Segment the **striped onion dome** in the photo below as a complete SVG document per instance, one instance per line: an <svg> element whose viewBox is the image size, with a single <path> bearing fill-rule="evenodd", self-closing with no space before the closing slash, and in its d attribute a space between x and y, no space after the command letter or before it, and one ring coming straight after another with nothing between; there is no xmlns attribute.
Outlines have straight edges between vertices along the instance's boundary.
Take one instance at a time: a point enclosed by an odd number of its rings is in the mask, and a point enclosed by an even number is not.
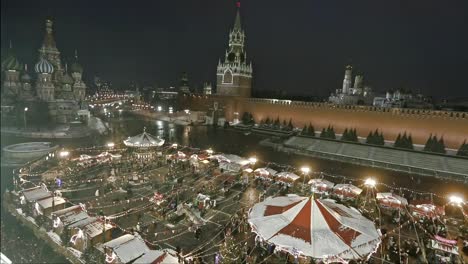
<svg viewBox="0 0 468 264"><path fill-rule="evenodd" d="M67 73L65 73L65 74L62 78L62 83L66 84L70 84L70 85L74 83L74 81L72 77Z"/></svg>
<svg viewBox="0 0 468 264"><path fill-rule="evenodd" d="M52 64L45 59L43 58L42 57L36 65L35 64L35 69L36 73L42 73L51 74L54 72L54 68Z"/></svg>
<svg viewBox="0 0 468 264"><path fill-rule="evenodd" d="M22 65L13 53L10 53L4 61L2 62L1 67L2 71L12 70L16 71L20 71L22 69Z"/></svg>

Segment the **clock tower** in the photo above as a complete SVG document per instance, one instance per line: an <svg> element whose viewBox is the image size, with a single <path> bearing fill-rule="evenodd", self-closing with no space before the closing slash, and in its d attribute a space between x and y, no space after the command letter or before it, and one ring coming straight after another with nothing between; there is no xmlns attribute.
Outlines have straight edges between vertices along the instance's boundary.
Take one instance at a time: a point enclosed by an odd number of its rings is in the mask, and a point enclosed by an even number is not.
<svg viewBox="0 0 468 264"><path fill-rule="evenodd" d="M245 42L246 36L241 26L240 13L240 3L237 1L237 12L233 29L232 30L229 35L229 45L226 51L224 60L219 62L217 68L217 95L231 96L250 97L251 93L252 64L247 62L247 58L245 48Z"/></svg>

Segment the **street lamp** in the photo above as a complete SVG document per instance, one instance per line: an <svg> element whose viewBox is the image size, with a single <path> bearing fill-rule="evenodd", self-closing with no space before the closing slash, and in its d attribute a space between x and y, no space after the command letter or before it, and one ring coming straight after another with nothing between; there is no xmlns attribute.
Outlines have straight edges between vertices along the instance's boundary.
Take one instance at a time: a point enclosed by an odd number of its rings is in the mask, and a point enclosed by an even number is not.
<svg viewBox="0 0 468 264"><path fill-rule="evenodd" d="M24 110L24 128L26 131L26 112L28 111L28 107L25 107Z"/></svg>
<svg viewBox="0 0 468 264"><path fill-rule="evenodd" d="M107 147L112 148L116 145L112 142L108 142L110 143L107 143Z"/></svg>
<svg viewBox="0 0 468 264"><path fill-rule="evenodd" d="M368 186L366 187L374 188L376 184L376 181L374 179L370 178L369 178L365 180L364 185Z"/></svg>
<svg viewBox="0 0 468 264"><path fill-rule="evenodd" d="M306 166L302 167L300 168L302 169L300 169L303 174L304 174L303 179L303 186L305 185L305 181L306 175L307 177L310 171L310 168Z"/></svg>
<svg viewBox="0 0 468 264"><path fill-rule="evenodd" d="M59 156L62 158L65 158L69 156L70 154L70 152L65 150L63 150L59 152Z"/></svg>
<svg viewBox="0 0 468 264"><path fill-rule="evenodd" d="M257 158L255 157L250 157L249 160L250 164L253 165L257 162Z"/></svg>
<svg viewBox="0 0 468 264"><path fill-rule="evenodd" d="M207 149L206 152L210 155L214 154L213 153L213 151L210 147L210 149Z"/></svg>
<svg viewBox="0 0 468 264"><path fill-rule="evenodd" d="M453 195L449 197L449 199L450 203L454 204L458 206L462 206L460 205L464 203L463 198L455 195Z"/></svg>

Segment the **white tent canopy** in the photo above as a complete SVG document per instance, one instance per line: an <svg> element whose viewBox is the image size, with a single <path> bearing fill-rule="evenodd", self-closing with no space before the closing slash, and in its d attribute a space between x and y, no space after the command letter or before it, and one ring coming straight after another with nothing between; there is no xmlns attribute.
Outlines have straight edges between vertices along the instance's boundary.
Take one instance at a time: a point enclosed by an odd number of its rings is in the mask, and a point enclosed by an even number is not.
<svg viewBox="0 0 468 264"><path fill-rule="evenodd" d="M355 198L363 191L360 188L351 184L338 184L334 186L334 193L340 197L343 198Z"/></svg>
<svg viewBox="0 0 468 264"><path fill-rule="evenodd" d="M380 236L372 221L365 218L357 211L337 203L333 200L322 200L292 195L279 197L268 198L264 201L256 204L250 211L248 220L252 228L263 240L274 244L280 249L293 254L297 253L317 259L357 259L365 257L376 249L380 242Z"/></svg>
<svg viewBox="0 0 468 264"><path fill-rule="evenodd" d="M334 184L334 183L324 179L312 179L307 183L312 186L311 187L312 192L317 193L325 193L333 188Z"/></svg>
<svg viewBox="0 0 468 264"><path fill-rule="evenodd" d="M140 134L132 137L128 137L125 141L124 139L124 144L129 147L145 148L154 147L158 147L163 145L165 141L146 132L146 128L145 127L143 133Z"/></svg>
<svg viewBox="0 0 468 264"><path fill-rule="evenodd" d="M398 208L403 207L408 205L407 199L398 195L389 192L387 193L377 193L376 198L380 203L381 204L385 206Z"/></svg>
<svg viewBox="0 0 468 264"><path fill-rule="evenodd" d="M291 172L281 172L275 175L279 178L287 179L290 180L295 181L301 177Z"/></svg>

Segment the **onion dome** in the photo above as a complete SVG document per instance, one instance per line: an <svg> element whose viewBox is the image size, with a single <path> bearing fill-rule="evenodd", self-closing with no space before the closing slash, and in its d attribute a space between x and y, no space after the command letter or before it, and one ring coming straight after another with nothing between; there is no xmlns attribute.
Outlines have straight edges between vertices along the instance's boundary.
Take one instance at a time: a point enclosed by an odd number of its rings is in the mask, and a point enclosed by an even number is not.
<svg viewBox="0 0 468 264"><path fill-rule="evenodd" d="M27 82L31 81L31 77L28 73L27 66L27 64L25 64L23 76L22 74L21 79L23 82Z"/></svg>
<svg viewBox="0 0 468 264"><path fill-rule="evenodd" d="M1 67L2 71L12 70L15 71L19 71L22 69L22 65L21 64L16 57L11 51L10 53L4 61L2 62Z"/></svg>
<svg viewBox="0 0 468 264"><path fill-rule="evenodd" d="M62 78L62 83L66 84L70 84L70 85L74 83L74 81L72 77L67 73L65 73L65 74Z"/></svg>
<svg viewBox="0 0 468 264"><path fill-rule="evenodd" d="M83 68L82 67L78 62L74 62L71 66L71 72L77 72L81 73L83 72Z"/></svg>
<svg viewBox="0 0 468 264"><path fill-rule="evenodd" d="M36 73L52 74L54 72L54 68L52 64L44 58L41 58L39 62L35 65L35 69Z"/></svg>

